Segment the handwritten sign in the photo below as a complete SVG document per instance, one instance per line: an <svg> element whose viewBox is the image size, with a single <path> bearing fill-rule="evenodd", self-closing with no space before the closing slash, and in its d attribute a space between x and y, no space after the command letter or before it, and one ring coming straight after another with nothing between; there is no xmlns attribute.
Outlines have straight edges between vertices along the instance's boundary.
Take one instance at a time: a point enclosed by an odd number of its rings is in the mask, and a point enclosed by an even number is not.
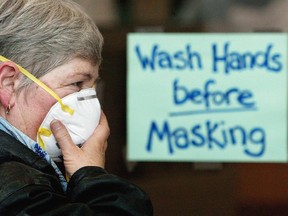
<svg viewBox="0 0 288 216"><path fill-rule="evenodd" d="M128 88L127 92L128 108L128 160L135 161L180 161L239 162L243 161L252 162L287 162L287 39L287 35L283 33L215 34L201 34L133 33L128 35Z"/></svg>

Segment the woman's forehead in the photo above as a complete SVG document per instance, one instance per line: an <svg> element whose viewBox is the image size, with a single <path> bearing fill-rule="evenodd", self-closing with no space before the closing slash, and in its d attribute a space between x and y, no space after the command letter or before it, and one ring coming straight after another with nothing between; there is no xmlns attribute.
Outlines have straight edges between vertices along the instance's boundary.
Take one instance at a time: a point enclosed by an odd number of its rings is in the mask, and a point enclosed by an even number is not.
<svg viewBox="0 0 288 216"><path fill-rule="evenodd" d="M75 75L81 75L88 76L88 75L92 77L98 76L98 69L99 67L94 65L90 63L90 61L85 60L77 58L78 59L74 59L58 67L51 71L52 74L55 70L57 74L62 74L68 76ZM62 73L59 73L60 72Z"/></svg>

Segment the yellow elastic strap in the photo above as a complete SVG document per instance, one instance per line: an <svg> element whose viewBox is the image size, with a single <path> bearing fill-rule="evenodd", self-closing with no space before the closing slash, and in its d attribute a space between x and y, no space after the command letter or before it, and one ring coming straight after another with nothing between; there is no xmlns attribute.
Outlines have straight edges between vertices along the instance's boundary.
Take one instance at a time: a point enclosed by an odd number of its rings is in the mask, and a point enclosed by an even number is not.
<svg viewBox="0 0 288 216"><path fill-rule="evenodd" d="M59 102L63 111L68 113L72 115L73 115L74 111L73 109L63 103L60 97L51 89L41 81L34 76L25 69L19 65L14 62L21 72L26 76L37 84L41 87L46 91ZM9 59L5 58L6 57L0 55L0 60L3 62L11 61Z"/></svg>
<svg viewBox="0 0 288 216"><path fill-rule="evenodd" d="M69 176L67 172L66 171L65 177L67 182L69 182L71 177Z"/></svg>
<svg viewBox="0 0 288 216"><path fill-rule="evenodd" d="M41 135L48 137L50 137L52 135L52 131L48 129L44 128L39 128L38 131L38 136L39 144L45 151L46 149L46 147L42 139Z"/></svg>

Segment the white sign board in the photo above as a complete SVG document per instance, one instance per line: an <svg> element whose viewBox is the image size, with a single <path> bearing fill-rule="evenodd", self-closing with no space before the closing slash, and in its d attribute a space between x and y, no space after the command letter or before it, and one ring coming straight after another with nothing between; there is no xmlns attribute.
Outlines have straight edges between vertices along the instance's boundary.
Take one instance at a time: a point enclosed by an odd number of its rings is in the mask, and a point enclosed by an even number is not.
<svg viewBox="0 0 288 216"><path fill-rule="evenodd" d="M128 87L127 85L128 161L185 161L228 162L287 162L287 34L281 33L200 34L142 33L133 33L128 35Z"/></svg>

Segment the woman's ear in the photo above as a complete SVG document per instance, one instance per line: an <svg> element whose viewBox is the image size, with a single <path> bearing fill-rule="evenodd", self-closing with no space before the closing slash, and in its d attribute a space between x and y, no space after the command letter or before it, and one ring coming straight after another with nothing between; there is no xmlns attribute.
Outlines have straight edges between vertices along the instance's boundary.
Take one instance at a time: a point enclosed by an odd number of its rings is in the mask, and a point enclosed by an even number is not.
<svg viewBox="0 0 288 216"><path fill-rule="evenodd" d="M16 64L12 62L5 62L0 64L0 101L1 103L5 108L9 106L13 106L15 102L15 91L16 87L15 85L19 76L19 70Z"/></svg>

